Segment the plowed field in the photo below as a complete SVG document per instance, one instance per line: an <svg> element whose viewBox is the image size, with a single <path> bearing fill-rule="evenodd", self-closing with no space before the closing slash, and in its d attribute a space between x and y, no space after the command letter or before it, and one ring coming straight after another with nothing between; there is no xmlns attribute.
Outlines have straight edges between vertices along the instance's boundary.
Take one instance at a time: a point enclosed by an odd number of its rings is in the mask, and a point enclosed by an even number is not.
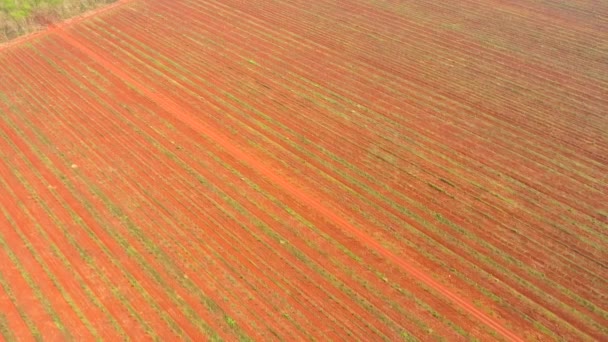
<svg viewBox="0 0 608 342"><path fill-rule="evenodd" d="M202 340L510 340L608 341L608 3L597 1L468 0L446 1L350 0L127 0L0 47L0 336L7 340Z"/></svg>

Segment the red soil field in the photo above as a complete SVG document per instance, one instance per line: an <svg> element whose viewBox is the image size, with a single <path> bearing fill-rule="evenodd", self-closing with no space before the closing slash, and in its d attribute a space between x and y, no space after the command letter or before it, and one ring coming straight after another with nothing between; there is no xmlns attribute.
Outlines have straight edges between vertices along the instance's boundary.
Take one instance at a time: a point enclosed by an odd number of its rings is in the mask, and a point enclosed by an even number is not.
<svg viewBox="0 0 608 342"><path fill-rule="evenodd" d="M608 340L608 3L583 1L362 1L298 0L265 1L125 0L0 47L0 335L5 340L177 339L182 340L555 340L588 341Z"/></svg>

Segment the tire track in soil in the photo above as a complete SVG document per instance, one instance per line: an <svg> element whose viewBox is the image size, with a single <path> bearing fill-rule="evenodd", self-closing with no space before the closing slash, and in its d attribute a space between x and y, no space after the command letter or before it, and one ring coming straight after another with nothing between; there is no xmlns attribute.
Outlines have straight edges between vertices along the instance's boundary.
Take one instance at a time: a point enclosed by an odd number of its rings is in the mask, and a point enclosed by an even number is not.
<svg viewBox="0 0 608 342"><path fill-rule="evenodd" d="M363 243L369 245L384 257L399 266L408 273L446 297L466 311L507 339L515 341L522 341L515 333L509 330L465 300L455 295L448 289L433 279L428 275L413 267L405 261L383 247L377 242L351 225L347 220L337 215L325 207L321 206L310 196L302 192L288 180L274 174L262 164L243 151L235 148L226 137L210 130L201 123L186 115L187 111L160 92L155 93L150 91L146 86L138 82L111 62L95 52L93 48L75 38L63 28L58 28L53 32L59 37L88 55L92 60L101 65L127 83L135 87L143 94L199 132L211 138L218 143L237 159L244 161L262 175L274 181L297 199L338 225L347 229Z"/></svg>

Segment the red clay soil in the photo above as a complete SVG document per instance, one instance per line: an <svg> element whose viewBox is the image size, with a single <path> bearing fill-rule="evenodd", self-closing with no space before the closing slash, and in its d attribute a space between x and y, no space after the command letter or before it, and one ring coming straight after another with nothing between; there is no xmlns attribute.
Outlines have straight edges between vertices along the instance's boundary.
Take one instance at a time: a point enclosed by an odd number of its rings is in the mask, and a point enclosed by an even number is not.
<svg viewBox="0 0 608 342"><path fill-rule="evenodd" d="M607 260L608 171L607 68L596 60L606 55L604 23L588 24L583 18L608 12L608 8L575 2L569 5L525 2L463 0L449 3L300 0L274 2L127 0L0 48L0 210L0 306L0 333L6 339L117 339L390 340L407 339L430 340L602 340L608 337ZM549 52L558 49L567 62Z"/></svg>

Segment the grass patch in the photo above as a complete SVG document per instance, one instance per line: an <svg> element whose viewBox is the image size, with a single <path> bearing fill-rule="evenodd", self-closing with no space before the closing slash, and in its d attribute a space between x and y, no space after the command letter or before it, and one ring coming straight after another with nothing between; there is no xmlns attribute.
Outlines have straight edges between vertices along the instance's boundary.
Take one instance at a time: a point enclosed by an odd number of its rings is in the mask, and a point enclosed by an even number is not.
<svg viewBox="0 0 608 342"><path fill-rule="evenodd" d="M17 37L37 30L54 23L77 15L84 12L117 1L115 0L0 0L0 43L10 40Z"/></svg>

